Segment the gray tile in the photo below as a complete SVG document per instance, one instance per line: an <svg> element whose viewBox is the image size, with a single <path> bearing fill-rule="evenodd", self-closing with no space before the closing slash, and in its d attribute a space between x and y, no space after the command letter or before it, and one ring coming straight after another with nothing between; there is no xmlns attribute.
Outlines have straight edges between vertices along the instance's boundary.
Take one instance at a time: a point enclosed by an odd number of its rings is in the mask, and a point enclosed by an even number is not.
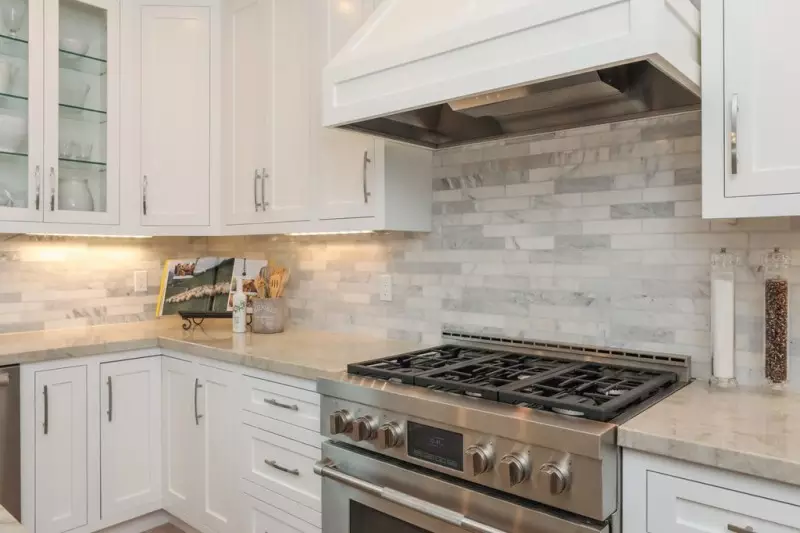
<svg viewBox="0 0 800 533"><path fill-rule="evenodd" d="M689 168L687 169L679 169L675 171L675 185L690 185L701 184L701 168Z"/></svg>
<svg viewBox="0 0 800 533"><path fill-rule="evenodd" d="M638 326L615 325L611 326L610 335L611 338L623 342L637 341L670 344L675 342L675 332L665 328L660 328L656 327L650 328Z"/></svg>
<svg viewBox="0 0 800 533"><path fill-rule="evenodd" d="M576 178L564 178L555 180L555 193L575 193L590 192L607 191L611 189L613 181L611 176L598 176L600 177Z"/></svg>
<svg viewBox="0 0 800 533"><path fill-rule="evenodd" d="M657 203L640 203L611 205L611 219L618 219L660 218L667 218L675 216L675 202L661 202Z"/></svg>
<svg viewBox="0 0 800 533"><path fill-rule="evenodd" d="M694 120L687 122L683 122L646 127L642 129L642 141L649 141L663 139L668 139L680 137L691 137L701 135L701 120Z"/></svg>
<svg viewBox="0 0 800 533"><path fill-rule="evenodd" d="M610 235L556 235L555 240L555 248L571 248L581 250L604 248L610 248Z"/></svg>

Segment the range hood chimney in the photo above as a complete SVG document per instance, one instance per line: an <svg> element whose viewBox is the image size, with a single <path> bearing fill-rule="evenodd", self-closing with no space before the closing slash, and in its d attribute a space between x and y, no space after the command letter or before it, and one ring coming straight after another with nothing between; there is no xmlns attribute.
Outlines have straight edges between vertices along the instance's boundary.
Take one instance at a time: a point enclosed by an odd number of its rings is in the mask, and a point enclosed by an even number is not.
<svg viewBox="0 0 800 533"><path fill-rule="evenodd" d="M690 0L495 0L488 2L469 0L437 0L435 9L428 0L387 0L323 71L324 124L355 130L433 148L438 148L502 137L559 130L586 125L688 110L700 106L699 12ZM419 25L408 25L416 17Z"/></svg>

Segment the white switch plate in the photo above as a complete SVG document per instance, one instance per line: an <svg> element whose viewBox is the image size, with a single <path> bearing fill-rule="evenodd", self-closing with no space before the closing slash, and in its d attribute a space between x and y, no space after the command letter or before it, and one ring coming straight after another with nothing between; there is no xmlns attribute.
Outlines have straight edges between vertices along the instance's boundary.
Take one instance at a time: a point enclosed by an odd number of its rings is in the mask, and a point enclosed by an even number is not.
<svg viewBox="0 0 800 533"><path fill-rule="evenodd" d="M392 301L392 276L389 274L384 274L380 276L380 301Z"/></svg>
<svg viewBox="0 0 800 533"><path fill-rule="evenodd" d="M147 271L134 271L134 292L148 292Z"/></svg>

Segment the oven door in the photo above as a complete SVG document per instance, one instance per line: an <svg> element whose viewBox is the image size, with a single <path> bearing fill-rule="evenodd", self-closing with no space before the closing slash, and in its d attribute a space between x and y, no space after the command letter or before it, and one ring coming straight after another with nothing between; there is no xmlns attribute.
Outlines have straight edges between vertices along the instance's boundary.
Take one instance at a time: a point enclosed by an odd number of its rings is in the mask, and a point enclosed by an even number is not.
<svg viewBox="0 0 800 533"><path fill-rule="evenodd" d="M459 533L467 531L474 533L598 533L610 531L610 524L574 516L514 497L493 491L411 465L403 463L343 444L327 441L322 448L324 459L315 465L315 472L322 477L322 533Z"/></svg>

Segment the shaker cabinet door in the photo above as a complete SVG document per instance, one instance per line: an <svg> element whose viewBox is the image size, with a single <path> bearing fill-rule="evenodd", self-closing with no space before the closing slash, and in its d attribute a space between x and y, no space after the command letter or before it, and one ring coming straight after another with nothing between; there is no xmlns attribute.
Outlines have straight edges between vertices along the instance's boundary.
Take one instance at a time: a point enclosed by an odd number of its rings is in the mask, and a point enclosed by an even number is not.
<svg viewBox="0 0 800 533"><path fill-rule="evenodd" d="M782 195L800 192L800 151L796 149L794 124L800 121L800 108L796 104L796 96L800 90L800 65L796 60L796 52L800 44L796 21L800 18L800 3L784 0L769 0L758 2L747 0L725 0L724 7L724 97L726 131L730 132L726 143L725 186L725 197Z"/></svg>
<svg viewBox="0 0 800 533"><path fill-rule="evenodd" d="M144 226L208 226L210 222L211 180L213 151L211 131L212 125L211 101L212 75L212 7L147 5L137 2L126 14L131 33L126 40L130 63L125 83L132 86L125 102L133 119L130 142L132 179L138 182L140 222Z"/></svg>
<svg viewBox="0 0 800 533"><path fill-rule="evenodd" d="M35 379L36 402L35 447L35 533L61 533L87 524L88 487L87 482L87 385L86 366L74 367L36 372Z"/></svg>
<svg viewBox="0 0 800 533"><path fill-rule="evenodd" d="M148 357L101 364L100 368L101 388L100 392L101 484L101 517L106 520L160 508L161 481L161 357Z"/></svg>

